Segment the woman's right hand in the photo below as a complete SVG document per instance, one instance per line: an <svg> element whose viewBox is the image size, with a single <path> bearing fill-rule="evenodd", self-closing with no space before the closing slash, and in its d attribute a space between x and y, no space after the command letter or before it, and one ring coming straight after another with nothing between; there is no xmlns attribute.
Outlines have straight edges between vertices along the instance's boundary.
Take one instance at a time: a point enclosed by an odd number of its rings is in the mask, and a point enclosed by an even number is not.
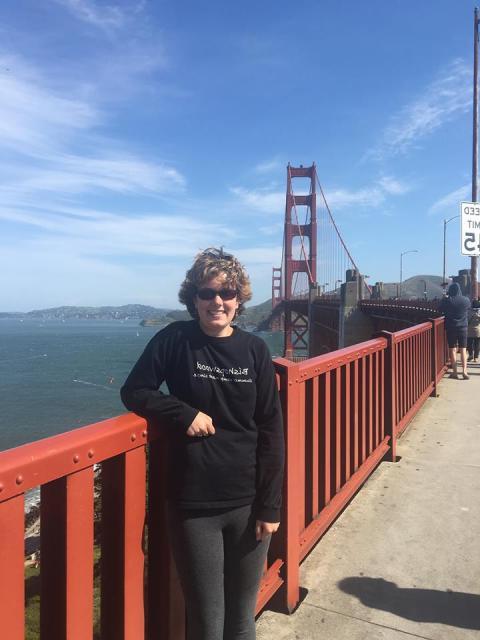
<svg viewBox="0 0 480 640"><path fill-rule="evenodd" d="M187 435L193 437L198 437L207 436L215 434L215 429L211 417L204 413L200 411L195 417L191 424L188 428L186 432Z"/></svg>

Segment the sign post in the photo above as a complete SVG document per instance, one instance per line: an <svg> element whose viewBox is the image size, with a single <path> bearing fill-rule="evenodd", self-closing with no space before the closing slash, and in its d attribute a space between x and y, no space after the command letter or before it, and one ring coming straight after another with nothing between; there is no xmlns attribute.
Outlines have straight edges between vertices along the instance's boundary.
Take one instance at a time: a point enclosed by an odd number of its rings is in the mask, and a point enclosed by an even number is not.
<svg viewBox="0 0 480 640"><path fill-rule="evenodd" d="M473 135L472 164L472 201L477 202L478 198L477 193L478 150L478 38L478 27L479 23L478 8L474 8L474 61L473 94ZM478 285L477 281L478 261L477 257L478 253L471 253L471 286L470 297L472 301L478 298Z"/></svg>
<svg viewBox="0 0 480 640"><path fill-rule="evenodd" d="M461 202L461 254L473 257L480 255L480 203L476 202Z"/></svg>

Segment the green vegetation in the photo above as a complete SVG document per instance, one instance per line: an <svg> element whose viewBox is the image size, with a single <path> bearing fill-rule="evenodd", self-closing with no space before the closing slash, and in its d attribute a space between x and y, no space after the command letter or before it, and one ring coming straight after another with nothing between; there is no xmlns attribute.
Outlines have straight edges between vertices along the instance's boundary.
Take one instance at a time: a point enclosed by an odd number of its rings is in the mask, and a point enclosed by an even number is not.
<svg viewBox="0 0 480 640"><path fill-rule="evenodd" d="M25 640L38 640L40 633L40 571L32 566L25 569L25 590L26 612L25 620L26 630Z"/></svg>
<svg viewBox="0 0 480 640"><path fill-rule="evenodd" d="M33 566L28 566L25 570L25 624L26 628L25 635L25 640L39 640L40 636L40 569ZM93 611L94 633L94 640L100 639L100 549L98 545L94 546L94 594Z"/></svg>

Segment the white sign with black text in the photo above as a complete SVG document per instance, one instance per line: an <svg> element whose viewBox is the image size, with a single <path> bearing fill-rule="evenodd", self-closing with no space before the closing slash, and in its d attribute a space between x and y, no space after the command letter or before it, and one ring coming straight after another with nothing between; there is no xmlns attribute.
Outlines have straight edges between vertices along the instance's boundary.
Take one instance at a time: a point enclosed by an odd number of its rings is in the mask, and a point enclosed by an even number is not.
<svg viewBox="0 0 480 640"><path fill-rule="evenodd" d="M469 256L480 256L480 202L461 202L461 254Z"/></svg>

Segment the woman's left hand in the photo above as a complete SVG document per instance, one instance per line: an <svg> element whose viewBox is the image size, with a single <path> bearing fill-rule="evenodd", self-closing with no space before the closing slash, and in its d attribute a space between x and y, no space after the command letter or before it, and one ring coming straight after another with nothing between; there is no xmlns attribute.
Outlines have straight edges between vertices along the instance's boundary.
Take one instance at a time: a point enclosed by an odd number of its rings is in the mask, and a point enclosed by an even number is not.
<svg viewBox="0 0 480 640"><path fill-rule="evenodd" d="M279 527L279 522L272 523L259 520L257 520L255 529L256 537L256 541L261 541L265 539L269 536L277 531Z"/></svg>

